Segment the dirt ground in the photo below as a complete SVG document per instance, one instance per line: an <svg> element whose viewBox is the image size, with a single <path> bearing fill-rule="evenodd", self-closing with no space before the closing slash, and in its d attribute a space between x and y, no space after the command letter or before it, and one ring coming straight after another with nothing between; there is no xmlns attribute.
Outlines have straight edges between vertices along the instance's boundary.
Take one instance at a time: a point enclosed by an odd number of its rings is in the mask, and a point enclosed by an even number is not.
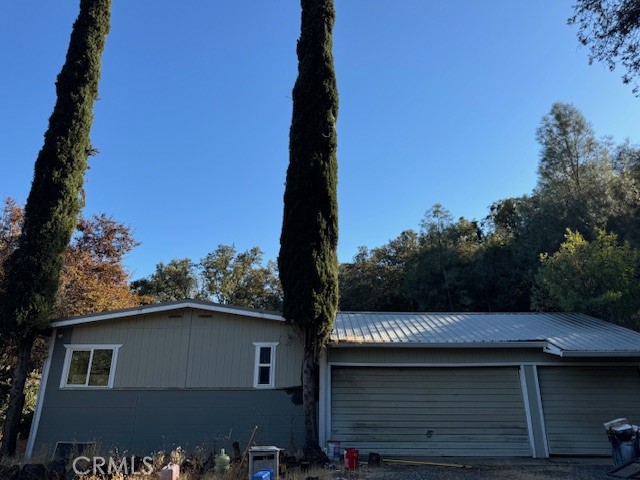
<svg viewBox="0 0 640 480"><path fill-rule="evenodd" d="M574 459L570 461L550 460L507 461L500 459L493 460L489 459L459 459L451 460L451 464L464 465L460 467L449 467L425 465L410 465L386 463L379 467L370 467L363 465L358 472L335 472L334 478L343 478L349 480L438 480L463 479L483 480L487 479L510 480L549 480L554 479L577 480L598 480L607 479L606 473L612 469L610 459ZM448 459L431 460L436 463L449 463Z"/></svg>

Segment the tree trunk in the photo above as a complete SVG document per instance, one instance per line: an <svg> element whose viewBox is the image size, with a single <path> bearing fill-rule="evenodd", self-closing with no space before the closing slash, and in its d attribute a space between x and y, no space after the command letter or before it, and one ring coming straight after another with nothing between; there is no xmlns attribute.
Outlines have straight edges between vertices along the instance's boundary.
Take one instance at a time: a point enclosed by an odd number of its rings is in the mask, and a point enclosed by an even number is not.
<svg viewBox="0 0 640 480"><path fill-rule="evenodd" d="M21 344L19 345L17 362L14 369L5 421L2 438L3 440L0 449L0 457L11 456L15 455L16 449L17 437L25 399L24 394L24 387L31 368L31 350L35 340L35 336L29 336L24 338Z"/></svg>
<svg viewBox="0 0 640 480"><path fill-rule="evenodd" d="M319 447L318 442L317 413L316 392L317 379L316 376L316 365L313 350L305 347L303 362L303 373L302 377L305 432L305 437L304 452L306 457L313 457Z"/></svg>

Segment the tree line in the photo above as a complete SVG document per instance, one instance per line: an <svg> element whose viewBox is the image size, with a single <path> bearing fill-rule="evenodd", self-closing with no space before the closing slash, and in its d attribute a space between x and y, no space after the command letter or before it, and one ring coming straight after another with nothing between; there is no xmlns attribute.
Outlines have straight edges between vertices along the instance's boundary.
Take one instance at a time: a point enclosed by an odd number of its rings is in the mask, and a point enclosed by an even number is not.
<svg viewBox="0 0 640 480"><path fill-rule="evenodd" d="M346 310L393 311L578 311L634 328L639 307L638 249L640 245L640 148L627 140L617 143L609 136L598 136L580 110L572 104L557 102L542 119L535 133L540 149L537 184L530 194L497 200L488 207L487 215L481 219L454 218L442 205L436 204L426 212L418 230L407 229L380 247L360 247L353 260L339 265L340 309ZM278 310L281 306L282 296L276 265L272 262L262 263L262 253L258 247L239 253L231 246L222 245L197 263L184 258L157 264L154 274L131 283L134 292L153 301L166 301L184 298L202 298L224 303Z"/></svg>
<svg viewBox="0 0 640 480"><path fill-rule="evenodd" d="M618 144L609 136L598 138L584 115L574 105L557 102L542 119L535 135L540 146L537 184L530 194L498 200L491 204L485 217L479 220L462 218L456 220L438 203L425 214L419 231L406 230L383 246L372 248L361 247L353 262L340 264L341 308L346 310L425 311L508 311L547 310L581 311L617 323L634 326L638 307L638 249L640 245L638 210L640 206L640 149L627 140Z"/></svg>

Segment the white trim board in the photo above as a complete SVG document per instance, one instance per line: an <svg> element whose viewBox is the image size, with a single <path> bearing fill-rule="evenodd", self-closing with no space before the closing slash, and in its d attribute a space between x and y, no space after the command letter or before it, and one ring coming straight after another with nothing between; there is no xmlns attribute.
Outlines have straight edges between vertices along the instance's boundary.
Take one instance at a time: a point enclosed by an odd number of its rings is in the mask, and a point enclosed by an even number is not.
<svg viewBox="0 0 640 480"><path fill-rule="evenodd" d="M392 363L382 362L378 363L372 362L328 362L328 365L333 366L360 367L414 367L418 368L429 367L439 368L446 367L488 367L511 366L518 367L522 365L549 366L553 367L582 366L586 367L603 366L635 366L640 368L640 363L636 362L612 362L608 363L596 362L585 362L581 363L575 362L560 363L552 362L527 362L507 361L505 362L475 362L463 363L459 362L453 363L427 363L423 362L419 363Z"/></svg>
<svg viewBox="0 0 640 480"><path fill-rule="evenodd" d="M154 305L122 310L101 313L79 317L59 320L51 323L51 327L57 328L102 321L113 319L124 318L141 315L189 308L235 315L266 319L285 322L285 318L277 314L255 310L234 308L221 305L194 301L179 302Z"/></svg>
<svg viewBox="0 0 640 480"><path fill-rule="evenodd" d="M25 452L25 458L28 459L32 456L33 450L41 416L45 394L48 382L50 371L57 332L58 331L54 328L51 335L47 352L47 356L43 367L43 371L36 401L36 408L31 426Z"/></svg>
<svg viewBox="0 0 640 480"><path fill-rule="evenodd" d="M520 365L518 372L520 383L524 409L525 416L527 425L527 429L531 451L532 457L537 458L538 454L535 447L535 442L533 430L534 429L531 412L531 407L529 401L528 390L524 368L524 365Z"/></svg>
<svg viewBox="0 0 640 480"><path fill-rule="evenodd" d="M253 342L255 350L254 363L254 373L253 388L258 389L275 389L276 385L276 348L279 344L279 342ZM268 364L260 364L260 352L261 348L271 348L270 358L270 362L268 365L270 369L269 374L269 384L259 384L259 370L260 366L264 366Z"/></svg>
<svg viewBox="0 0 640 480"><path fill-rule="evenodd" d="M546 458L549 458L549 448L546 429L546 423L544 415L544 409L542 403L541 393L539 381L538 371L536 365L533 365L533 371L534 375L537 400L540 418L541 420L541 432L544 443L544 453Z"/></svg>

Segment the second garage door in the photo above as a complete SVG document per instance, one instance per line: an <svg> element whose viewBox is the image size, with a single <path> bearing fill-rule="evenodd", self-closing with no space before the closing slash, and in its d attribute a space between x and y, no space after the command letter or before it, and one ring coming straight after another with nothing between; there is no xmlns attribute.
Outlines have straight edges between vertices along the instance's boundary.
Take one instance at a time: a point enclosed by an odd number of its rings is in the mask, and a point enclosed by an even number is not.
<svg viewBox="0 0 640 480"><path fill-rule="evenodd" d="M640 375L637 367L539 367L538 372L549 452L552 455L611 455L611 449L604 430L603 423L618 417L629 417L633 422L640 423Z"/></svg>
<svg viewBox="0 0 640 480"><path fill-rule="evenodd" d="M342 446L358 448L363 452L373 451L383 454L425 456L530 456L531 452L518 369L509 367L483 368L396 368L364 367L333 367L331 393L331 439L340 441Z"/></svg>

